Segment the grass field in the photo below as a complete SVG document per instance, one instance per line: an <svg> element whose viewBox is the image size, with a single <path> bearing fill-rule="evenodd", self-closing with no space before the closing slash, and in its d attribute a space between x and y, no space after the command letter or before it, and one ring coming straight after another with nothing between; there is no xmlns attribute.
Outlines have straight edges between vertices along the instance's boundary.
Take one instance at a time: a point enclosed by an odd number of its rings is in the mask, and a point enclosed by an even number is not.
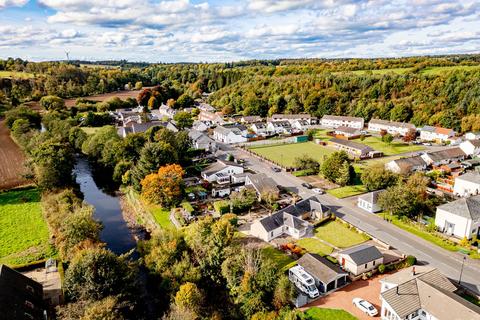
<svg viewBox="0 0 480 320"><path fill-rule="evenodd" d="M277 268L282 269L291 264L295 261L289 256L285 253L269 245L266 245L263 249L262 251L264 255L272 260L276 264Z"/></svg>
<svg viewBox="0 0 480 320"><path fill-rule="evenodd" d="M308 317L305 319L312 320L355 320L358 319L346 311L345 310L335 309L331 309L314 307L305 311L304 314Z"/></svg>
<svg viewBox="0 0 480 320"><path fill-rule="evenodd" d="M158 225L163 228L169 228L173 227L173 225L169 218L170 210L160 207L161 206L148 205L147 208L150 211Z"/></svg>
<svg viewBox="0 0 480 320"><path fill-rule="evenodd" d="M0 78L8 78L25 79L29 79L34 77L34 74L25 72L7 71L0 71Z"/></svg>
<svg viewBox="0 0 480 320"><path fill-rule="evenodd" d="M355 185L351 185L338 188L334 189L327 190L327 193L339 199L353 196L365 193L368 191L364 185L362 184L359 184Z"/></svg>
<svg viewBox="0 0 480 320"><path fill-rule="evenodd" d="M450 66L432 67L428 67L420 71L421 74L430 75L438 75L449 72L460 70L468 71L472 71L479 70L480 66L465 66L459 65L457 66ZM408 68L395 68L389 69L367 70L344 71L338 72L333 73L337 75L352 73L356 75L363 75L371 72L372 74L377 75L383 75L391 73L401 75L413 70L413 67Z"/></svg>
<svg viewBox="0 0 480 320"><path fill-rule="evenodd" d="M354 230L350 229L344 224L338 221L334 220L335 221L330 221L320 226L315 229L315 235L319 238L339 248L345 248L362 243L370 239L368 236L359 233Z"/></svg>
<svg viewBox="0 0 480 320"><path fill-rule="evenodd" d="M249 149L256 153L267 158L268 159L289 167L294 165L295 159L300 156L307 154L312 157L321 162L323 161L324 157L329 155L336 150L330 148L318 145L313 142L306 142L304 143L297 143L281 145L256 147Z"/></svg>
<svg viewBox="0 0 480 320"><path fill-rule="evenodd" d="M81 128L87 135L91 135L97 132L98 130L102 128L103 127L81 127Z"/></svg>
<svg viewBox="0 0 480 320"><path fill-rule="evenodd" d="M366 138L362 141L358 140L357 142L367 145L378 151L383 152L385 156L397 155L398 154L417 151L424 150L424 147L419 145L411 145L401 142L397 142L395 141L390 144L383 142L380 137L371 136Z"/></svg>
<svg viewBox="0 0 480 320"><path fill-rule="evenodd" d="M448 66L444 67L428 67L424 69L423 69L421 73L427 75L437 75L442 74L448 72L460 70L469 71L473 71L480 70L480 66Z"/></svg>
<svg viewBox="0 0 480 320"><path fill-rule="evenodd" d="M4 263L12 266L26 264L43 259L56 255L53 249L49 244L49 234L47 226L43 218L40 201L40 192L36 189L25 189L0 193L0 264Z"/></svg>
<svg viewBox="0 0 480 320"><path fill-rule="evenodd" d="M314 238L303 238L296 241L296 244L305 249L309 252L312 253L318 254L322 256L328 255L329 254L333 252L333 248L325 244L319 240Z"/></svg>

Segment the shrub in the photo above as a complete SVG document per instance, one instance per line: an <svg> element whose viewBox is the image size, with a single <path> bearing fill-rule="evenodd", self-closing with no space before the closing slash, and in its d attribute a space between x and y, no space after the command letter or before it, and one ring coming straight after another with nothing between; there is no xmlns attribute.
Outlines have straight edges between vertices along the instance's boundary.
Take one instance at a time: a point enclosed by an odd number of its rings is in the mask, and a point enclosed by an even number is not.
<svg viewBox="0 0 480 320"><path fill-rule="evenodd" d="M215 212L222 214L228 213L230 210L230 203L224 200L219 200L221 201L217 201L213 204Z"/></svg>
<svg viewBox="0 0 480 320"><path fill-rule="evenodd" d="M381 275L382 274L384 273L386 268L384 264L381 264L380 266L379 264L378 271Z"/></svg>
<svg viewBox="0 0 480 320"><path fill-rule="evenodd" d="M470 243L467 237L465 236L460 242L459 244L463 247L464 247L468 248L470 245Z"/></svg>
<svg viewBox="0 0 480 320"><path fill-rule="evenodd" d="M416 264L416 257L411 255L407 256L407 257L405 261L407 265L408 266L412 266Z"/></svg>

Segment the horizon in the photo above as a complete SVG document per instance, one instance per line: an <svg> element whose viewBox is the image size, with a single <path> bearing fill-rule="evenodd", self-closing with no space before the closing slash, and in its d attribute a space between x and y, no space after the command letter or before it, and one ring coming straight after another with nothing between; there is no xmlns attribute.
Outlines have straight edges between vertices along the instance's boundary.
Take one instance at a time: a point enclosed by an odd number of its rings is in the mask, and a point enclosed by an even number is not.
<svg viewBox="0 0 480 320"><path fill-rule="evenodd" d="M71 60L96 61L126 60L132 62L163 63L219 63L260 60L309 59L379 59L480 53L480 17L480 4L474 0L460 3L438 0L389 1L345 0L340 1L288 0L244 0L240 1L198 0L137 1L125 0L114 3L108 1L4 0L0 2L0 19L4 22L0 29L0 58L17 57L30 61L65 61L67 51Z"/></svg>

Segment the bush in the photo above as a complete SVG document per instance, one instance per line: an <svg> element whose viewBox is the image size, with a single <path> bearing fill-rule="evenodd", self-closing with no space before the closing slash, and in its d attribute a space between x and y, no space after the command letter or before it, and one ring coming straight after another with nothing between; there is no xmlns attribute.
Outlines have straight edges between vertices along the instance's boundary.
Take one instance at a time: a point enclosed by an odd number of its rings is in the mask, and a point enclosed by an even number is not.
<svg viewBox="0 0 480 320"><path fill-rule="evenodd" d="M408 266L412 266L416 264L416 257L411 255L407 256L407 257L405 261L407 265Z"/></svg>
<svg viewBox="0 0 480 320"><path fill-rule="evenodd" d="M230 210L230 203L224 200L219 200L221 201L217 201L213 204L215 212L222 214L228 213Z"/></svg>
<svg viewBox="0 0 480 320"><path fill-rule="evenodd" d="M381 275L382 274L384 273L386 268L384 264L381 264L380 266L379 264L378 271Z"/></svg>

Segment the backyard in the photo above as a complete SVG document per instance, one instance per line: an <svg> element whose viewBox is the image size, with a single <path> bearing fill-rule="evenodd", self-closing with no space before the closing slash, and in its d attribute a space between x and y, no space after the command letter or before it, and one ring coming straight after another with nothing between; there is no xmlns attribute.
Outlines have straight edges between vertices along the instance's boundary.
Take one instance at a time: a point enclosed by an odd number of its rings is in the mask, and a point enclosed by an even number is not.
<svg viewBox="0 0 480 320"><path fill-rule="evenodd" d="M263 254L274 262L278 269L283 269L288 267L289 265L294 263L294 259L285 253L277 249L270 245L265 245L262 250Z"/></svg>
<svg viewBox="0 0 480 320"><path fill-rule="evenodd" d="M343 310L337 309L330 309L324 308L312 307L304 312L304 313L307 317L307 319L312 320L328 320L332 319L339 320L354 320L358 319L349 313Z"/></svg>
<svg viewBox="0 0 480 320"><path fill-rule="evenodd" d="M36 189L31 188L29 189L17 190L0 193L0 264L6 264L12 266L16 266L26 264L55 256L55 251L49 244L49 234L47 226L43 218L40 200L40 192Z"/></svg>
<svg viewBox="0 0 480 320"><path fill-rule="evenodd" d="M333 248L330 246L324 243L318 239L312 238L303 238L296 241L296 244L301 247L305 249L310 253L314 253L323 256L327 255L333 252Z"/></svg>
<svg viewBox="0 0 480 320"><path fill-rule="evenodd" d="M315 229L315 236L338 248L347 248L364 242L370 239L367 235L356 232L354 229L350 229L347 225L337 220L332 220L334 221L329 221Z"/></svg>

